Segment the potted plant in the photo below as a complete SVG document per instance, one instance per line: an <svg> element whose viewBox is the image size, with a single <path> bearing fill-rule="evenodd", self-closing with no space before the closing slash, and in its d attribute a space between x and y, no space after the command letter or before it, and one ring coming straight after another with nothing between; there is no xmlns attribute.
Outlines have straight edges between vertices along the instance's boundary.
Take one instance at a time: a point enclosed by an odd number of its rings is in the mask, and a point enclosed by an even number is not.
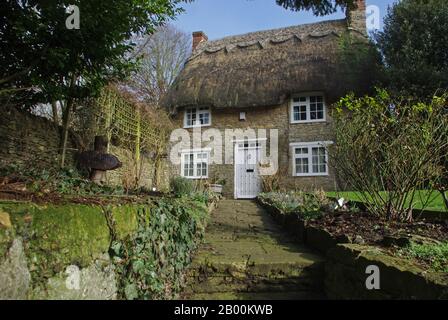
<svg viewBox="0 0 448 320"><path fill-rule="evenodd" d="M214 192L220 194L222 194L222 190L224 185L225 185L226 181L225 179L215 174L210 180L209 189Z"/></svg>

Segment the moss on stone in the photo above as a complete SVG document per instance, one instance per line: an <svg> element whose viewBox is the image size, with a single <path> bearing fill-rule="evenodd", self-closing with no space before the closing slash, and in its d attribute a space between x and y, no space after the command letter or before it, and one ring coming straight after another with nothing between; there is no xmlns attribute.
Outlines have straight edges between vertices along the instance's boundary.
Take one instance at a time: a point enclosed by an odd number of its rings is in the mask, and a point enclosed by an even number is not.
<svg viewBox="0 0 448 320"><path fill-rule="evenodd" d="M103 253L108 251L110 240L110 233L103 213L101 208L97 207L81 205L66 205L62 206L54 206L42 207L35 211L32 222L33 228L33 235L28 245L30 262L43 271L40 275L45 276L60 272L68 265L73 264L84 267L90 264L94 258Z"/></svg>
<svg viewBox="0 0 448 320"><path fill-rule="evenodd" d="M137 213L142 205L131 205L112 206L106 209L98 206L73 204L57 205L50 204L46 205L38 205L26 202L4 201L0 203L0 209L10 215L13 227L8 229L0 228L0 258L6 253L15 235L23 236L30 269L33 275L42 278L48 278L64 270L65 266L73 264L83 268L89 265L95 258L109 250L111 236L104 210L110 210L115 222L115 233L121 239L129 235L137 229Z"/></svg>
<svg viewBox="0 0 448 320"><path fill-rule="evenodd" d="M115 223L116 233L117 237L121 240L136 231L138 226L137 215L140 206L132 205L121 205L123 206L118 206L111 208L112 215L114 219Z"/></svg>
<svg viewBox="0 0 448 320"><path fill-rule="evenodd" d="M14 228L7 228L9 229L0 228L0 264L1 262L5 256L13 240L15 233Z"/></svg>

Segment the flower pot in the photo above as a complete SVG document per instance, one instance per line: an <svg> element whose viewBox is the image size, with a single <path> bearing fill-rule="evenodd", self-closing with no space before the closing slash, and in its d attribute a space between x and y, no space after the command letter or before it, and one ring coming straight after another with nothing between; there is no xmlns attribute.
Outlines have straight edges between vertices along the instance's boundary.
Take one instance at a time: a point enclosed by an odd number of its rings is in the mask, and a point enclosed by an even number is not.
<svg viewBox="0 0 448 320"><path fill-rule="evenodd" d="M216 193L221 194L222 192L223 185L217 184L210 184L210 190Z"/></svg>

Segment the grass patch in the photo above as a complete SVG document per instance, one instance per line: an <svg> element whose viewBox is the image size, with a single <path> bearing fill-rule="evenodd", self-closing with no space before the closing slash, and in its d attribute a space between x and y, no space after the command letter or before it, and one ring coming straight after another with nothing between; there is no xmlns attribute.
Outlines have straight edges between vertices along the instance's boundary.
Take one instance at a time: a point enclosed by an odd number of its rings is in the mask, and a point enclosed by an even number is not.
<svg viewBox="0 0 448 320"><path fill-rule="evenodd" d="M440 272L448 273L448 242L438 244L414 244L414 243L400 251L400 255L410 258L416 259L422 262L429 267L429 269L433 271Z"/></svg>
<svg viewBox="0 0 448 320"><path fill-rule="evenodd" d="M442 195L437 191L424 190L416 192L414 200L414 209L421 209L426 201L428 202L425 208L427 210L440 211L445 212L446 210ZM345 191L347 192L328 192L327 195L334 197L342 197L348 200L359 201L363 202L365 200L361 196L359 192ZM382 193L386 196L386 191Z"/></svg>

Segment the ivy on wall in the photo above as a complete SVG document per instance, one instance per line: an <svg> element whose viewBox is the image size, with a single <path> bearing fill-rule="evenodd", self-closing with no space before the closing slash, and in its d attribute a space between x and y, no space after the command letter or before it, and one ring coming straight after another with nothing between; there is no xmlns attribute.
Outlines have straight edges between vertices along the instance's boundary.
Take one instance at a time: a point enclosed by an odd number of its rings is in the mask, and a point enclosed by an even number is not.
<svg viewBox="0 0 448 320"><path fill-rule="evenodd" d="M208 215L207 204L209 199L202 195L197 197L167 198L160 199L151 204L141 208L137 213L138 227L136 232L122 240L114 236L111 245L110 253L117 270L119 282L119 297L123 299L165 299L176 298L184 283L183 273L191 262L192 253L197 247L204 233Z"/></svg>

